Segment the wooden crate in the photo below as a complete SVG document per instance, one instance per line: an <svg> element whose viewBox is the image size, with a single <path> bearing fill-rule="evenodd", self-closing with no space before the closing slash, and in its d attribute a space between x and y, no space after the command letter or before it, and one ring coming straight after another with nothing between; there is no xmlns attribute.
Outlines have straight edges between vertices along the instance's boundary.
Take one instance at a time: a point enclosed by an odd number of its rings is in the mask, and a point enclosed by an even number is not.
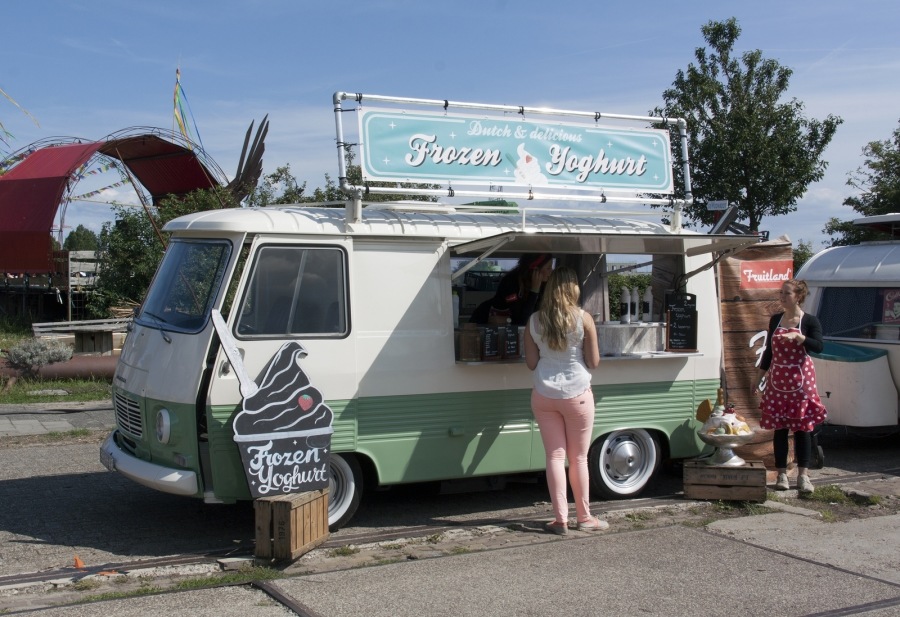
<svg viewBox="0 0 900 617"><path fill-rule="evenodd" d="M322 543L329 537L328 520L328 488L321 490L259 498L255 500L256 538L256 547L255 556L260 559L294 560Z"/></svg>
<svg viewBox="0 0 900 617"><path fill-rule="evenodd" d="M742 466L713 466L700 461L685 461L684 466L684 496L688 499L713 500L731 500L764 502L766 498L766 466L760 461L748 461Z"/></svg>

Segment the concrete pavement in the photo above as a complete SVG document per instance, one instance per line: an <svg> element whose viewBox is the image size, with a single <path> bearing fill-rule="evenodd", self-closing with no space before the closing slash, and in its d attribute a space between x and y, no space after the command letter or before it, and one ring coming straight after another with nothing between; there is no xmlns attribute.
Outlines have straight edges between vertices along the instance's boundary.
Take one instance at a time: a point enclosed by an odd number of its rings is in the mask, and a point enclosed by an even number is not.
<svg viewBox="0 0 900 617"><path fill-rule="evenodd" d="M0 405L0 438L8 436L21 436L46 434L56 432L60 433L79 429L102 430L115 428L115 418L111 401L95 401L75 403L64 402L50 403L38 403L23 405Z"/></svg>

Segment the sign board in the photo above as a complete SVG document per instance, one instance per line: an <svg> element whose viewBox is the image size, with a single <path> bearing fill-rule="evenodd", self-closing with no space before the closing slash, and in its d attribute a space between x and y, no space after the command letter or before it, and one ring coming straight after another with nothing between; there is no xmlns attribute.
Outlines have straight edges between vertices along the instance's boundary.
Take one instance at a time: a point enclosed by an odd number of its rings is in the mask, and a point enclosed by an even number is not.
<svg viewBox="0 0 900 617"><path fill-rule="evenodd" d="M364 181L375 181L427 183L456 181L462 184L486 186L504 185L592 190L619 190L641 192L671 193L673 189L672 162L668 130L641 128L610 128L591 122L546 121L508 115L482 116L423 111L411 112L366 108L360 110L360 163Z"/></svg>
<svg viewBox="0 0 900 617"><path fill-rule="evenodd" d="M728 202L725 200L707 201L707 211L723 211L727 210L728 206Z"/></svg>
<svg viewBox="0 0 900 617"><path fill-rule="evenodd" d="M741 264L740 277L740 289L780 289L785 282L791 280L793 276L793 259L789 260L773 260L745 261Z"/></svg>
<svg viewBox="0 0 900 617"><path fill-rule="evenodd" d="M882 322L892 324L900 323L900 289L884 289L883 311Z"/></svg>
<svg viewBox="0 0 900 617"><path fill-rule="evenodd" d="M693 352L697 350L697 333L698 323L696 305L696 295L684 293L667 293L665 299L666 321L666 351L675 352Z"/></svg>
<svg viewBox="0 0 900 617"><path fill-rule="evenodd" d="M329 484L329 455L331 443L333 412L324 402L321 392L311 384L299 362L305 355L304 347L293 341L284 344L270 361L254 393L244 397L241 411L233 419L234 439L238 446L251 495L255 498L284 494L298 493L327 488Z"/></svg>

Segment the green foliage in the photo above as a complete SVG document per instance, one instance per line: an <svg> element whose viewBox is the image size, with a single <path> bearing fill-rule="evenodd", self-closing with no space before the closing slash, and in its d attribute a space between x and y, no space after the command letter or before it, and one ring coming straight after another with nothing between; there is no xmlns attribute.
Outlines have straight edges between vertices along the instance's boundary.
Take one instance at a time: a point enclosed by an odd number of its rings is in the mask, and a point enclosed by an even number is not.
<svg viewBox="0 0 900 617"><path fill-rule="evenodd" d="M714 224L714 213L705 209L708 201L725 200L739 207L739 219L748 219L751 231L757 231L763 216L783 215L795 211L797 202L811 183L822 179L827 163L820 158L843 119L830 115L823 121L804 118L802 103L796 99L785 100L792 71L773 60L763 58L760 50L746 51L739 59L733 56L733 49L741 31L735 18L722 22L710 21L700 29L709 47L695 50L696 64L690 63L686 71L679 70L671 87L663 92L665 106L652 111L654 115L685 118L687 123L694 204L684 210L688 219L706 225ZM677 128L671 127L673 144L680 144ZM676 177L682 176L680 161L676 167ZM676 147L676 160L680 159L680 148Z"/></svg>
<svg viewBox="0 0 900 617"><path fill-rule="evenodd" d="M290 164L277 168L275 172L264 176L257 187L249 195L247 202L249 206L260 207L271 205L300 203L305 197L306 183L299 184L290 171Z"/></svg>
<svg viewBox="0 0 900 617"><path fill-rule="evenodd" d="M863 149L864 165L849 175L847 184L861 192L856 196L849 197L842 202L864 217L900 212L900 127L897 127L889 140L869 142ZM833 246L840 246L856 244L865 241L887 239L891 236L872 229L853 225L851 221L841 221L836 218L830 218L823 231L829 235Z"/></svg>
<svg viewBox="0 0 900 617"><path fill-rule="evenodd" d="M98 246L98 237L96 233L80 224L66 237L62 248L69 251L96 251Z"/></svg>
<svg viewBox="0 0 900 617"><path fill-rule="evenodd" d="M793 247L793 272L796 274L800 269L814 254L811 242L805 242L801 239L797 243L795 247Z"/></svg>
<svg viewBox="0 0 900 617"><path fill-rule="evenodd" d="M12 405L27 403L57 402L63 399L68 402L111 400L111 385L108 379L40 379L40 389L49 392L45 394L35 394L35 382L23 379L19 379L10 384L0 388L0 404ZM67 392L62 398L59 394L48 393L55 390Z"/></svg>
<svg viewBox="0 0 900 617"><path fill-rule="evenodd" d="M161 230L166 222L182 215L208 210L236 207L237 203L231 193L222 187L208 190L198 190L183 196L170 195L160 201L158 208L151 210L149 217L145 210L132 207L116 207L115 221L105 223L100 234L98 246L99 269L97 286L89 301L89 310L95 317L107 317L111 307L126 303L134 304L142 301L162 257L168 234Z"/></svg>
<svg viewBox="0 0 900 617"><path fill-rule="evenodd" d="M31 338L19 341L7 351L7 361L10 366L24 372L25 376L32 378L37 378L41 367L54 363L68 361L72 356L72 349L60 341Z"/></svg>
<svg viewBox="0 0 900 617"><path fill-rule="evenodd" d="M629 290L637 286L639 289L639 296L642 298L646 288L650 286L652 277L650 274L634 273L628 274L613 274L609 276L608 282L608 286L610 310L610 320L616 321L620 319L621 313L620 314L619 300L623 287L627 287Z"/></svg>
<svg viewBox="0 0 900 617"><path fill-rule="evenodd" d="M30 320L24 317L14 317L7 315L0 315L0 350L5 350L22 340L32 336Z"/></svg>

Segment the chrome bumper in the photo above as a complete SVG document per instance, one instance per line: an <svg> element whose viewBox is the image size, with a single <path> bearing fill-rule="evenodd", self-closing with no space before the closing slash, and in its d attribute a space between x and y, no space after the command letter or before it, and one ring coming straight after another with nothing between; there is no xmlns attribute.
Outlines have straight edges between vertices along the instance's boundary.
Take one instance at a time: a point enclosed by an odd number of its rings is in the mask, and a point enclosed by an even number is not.
<svg viewBox="0 0 900 617"><path fill-rule="evenodd" d="M153 489L170 494L186 496L196 496L198 492L197 474L191 471L175 469L154 464L138 459L118 447L114 440L115 431L105 439L100 448L100 461L109 471L115 471L136 482Z"/></svg>

